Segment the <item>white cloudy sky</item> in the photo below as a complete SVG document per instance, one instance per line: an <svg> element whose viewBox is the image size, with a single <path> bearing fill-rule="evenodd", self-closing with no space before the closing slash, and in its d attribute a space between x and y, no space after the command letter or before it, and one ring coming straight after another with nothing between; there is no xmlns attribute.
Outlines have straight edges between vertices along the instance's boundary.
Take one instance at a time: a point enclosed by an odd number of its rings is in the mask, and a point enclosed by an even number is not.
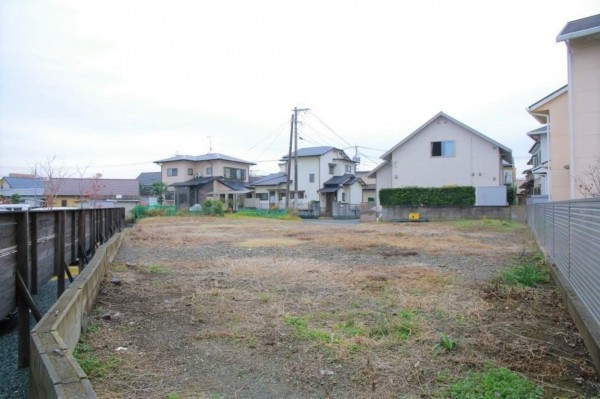
<svg viewBox="0 0 600 399"><path fill-rule="evenodd" d="M567 21L600 13L599 0L509 0L505 1L457 0L400 1L396 0L271 0L125 1L121 0L83 1L3 0L0 4L0 174L32 171L36 163L54 157L72 170L88 166L86 174L101 173L106 177L135 178L140 172L160 170L153 161L178 154L201 155L212 150L256 162L254 173L277 171L277 161L288 149L290 111L294 106L311 108L300 128L301 146L328 145L344 148L357 145L363 161L358 169L369 170L379 162L378 157L441 110L511 148L521 172L531 143L524 133L538 126L524 109L566 83L566 49L554 39Z"/></svg>

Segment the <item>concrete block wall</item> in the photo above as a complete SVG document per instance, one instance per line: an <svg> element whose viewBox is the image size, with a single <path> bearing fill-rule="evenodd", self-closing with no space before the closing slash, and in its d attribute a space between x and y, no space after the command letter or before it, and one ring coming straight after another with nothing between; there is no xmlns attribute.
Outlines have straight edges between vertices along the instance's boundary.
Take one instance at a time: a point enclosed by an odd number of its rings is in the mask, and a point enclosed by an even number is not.
<svg viewBox="0 0 600 399"><path fill-rule="evenodd" d="M382 217L383 221L392 221L400 219L408 219L409 213L419 213L421 218L426 218L430 220L449 220L472 219L484 219L482 218L513 220L524 222L525 214L523 210L517 206L488 206L466 207L416 207L394 206L383 206L382 213Z"/></svg>
<svg viewBox="0 0 600 399"><path fill-rule="evenodd" d="M122 232L114 236L105 244L100 247L90 262L58 300L36 325L31 334L30 357L30 373L29 396L35 399L44 399L97 398L88 378L72 355L73 350L79 340L82 329L86 327L86 317L92 309L108 266L120 246L122 239Z"/></svg>

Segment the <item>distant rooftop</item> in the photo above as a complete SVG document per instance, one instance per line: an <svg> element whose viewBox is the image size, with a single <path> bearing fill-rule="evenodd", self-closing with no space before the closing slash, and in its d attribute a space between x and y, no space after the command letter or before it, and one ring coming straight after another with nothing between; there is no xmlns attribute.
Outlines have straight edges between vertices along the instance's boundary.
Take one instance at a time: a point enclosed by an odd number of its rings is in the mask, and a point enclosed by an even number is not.
<svg viewBox="0 0 600 399"><path fill-rule="evenodd" d="M569 40L592 35L600 32L600 14L596 14L598 15L591 16L568 22L559 34L556 39L557 42Z"/></svg>
<svg viewBox="0 0 600 399"><path fill-rule="evenodd" d="M41 178L27 177L14 177L10 176L8 177L4 177L4 181L8 184L9 187L3 187L7 189L10 188L16 189L31 188L44 188L44 183Z"/></svg>
<svg viewBox="0 0 600 399"><path fill-rule="evenodd" d="M207 154L194 156L192 155L176 155L172 157L167 158L155 161L153 162L159 164L167 162L182 161L191 161L195 162L217 160L222 160L234 162L242 163L250 165L255 165L255 163L247 161L241 159L218 153L211 153Z"/></svg>

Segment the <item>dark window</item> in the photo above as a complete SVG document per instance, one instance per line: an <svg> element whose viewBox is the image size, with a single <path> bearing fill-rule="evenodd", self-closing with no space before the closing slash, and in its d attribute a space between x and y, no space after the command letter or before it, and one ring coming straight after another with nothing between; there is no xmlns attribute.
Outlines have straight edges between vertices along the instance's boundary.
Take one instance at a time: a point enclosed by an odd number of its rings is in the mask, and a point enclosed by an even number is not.
<svg viewBox="0 0 600 399"><path fill-rule="evenodd" d="M310 174L309 175L309 183L314 183L315 181L315 175L316 174L312 173Z"/></svg>
<svg viewBox="0 0 600 399"><path fill-rule="evenodd" d="M61 206L63 207L67 207L67 200L61 200Z"/></svg>
<svg viewBox="0 0 600 399"><path fill-rule="evenodd" d="M188 171L188 175L193 176L193 168L188 168L187 171Z"/></svg>
<svg viewBox="0 0 600 399"><path fill-rule="evenodd" d="M243 181L245 181L246 177L246 171L243 169L225 167L224 170L224 177L228 179Z"/></svg>
<svg viewBox="0 0 600 399"><path fill-rule="evenodd" d="M176 168L168 168L167 171L167 176L177 176L178 174L178 169Z"/></svg>
<svg viewBox="0 0 600 399"><path fill-rule="evenodd" d="M335 171L335 166L337 165L333 164L329 164L329 174L332 174L333 175Z"/></svg>
<svg viewBox="0 0 600 399"><path fill-rule="evenodd" d="M449 157L455 155L454 141L439 141L431 143L431 156L436 157Z"/></svg>

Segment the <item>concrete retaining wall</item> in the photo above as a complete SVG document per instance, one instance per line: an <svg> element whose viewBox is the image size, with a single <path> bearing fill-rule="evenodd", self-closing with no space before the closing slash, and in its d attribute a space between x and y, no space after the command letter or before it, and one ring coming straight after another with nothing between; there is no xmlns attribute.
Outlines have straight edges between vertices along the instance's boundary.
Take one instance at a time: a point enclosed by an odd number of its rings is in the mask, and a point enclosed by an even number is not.
<svg viewBox="0 0 600 399"><path fill-rule="evenodd" d="M72 355L72 351L79 340L81 332L86 326L86 318L92 309L108 265L114 257L122 241L122 233L118 233L98 249L90 262L52 307L36 325L31 334L30 373L29 396L34 399L83 398L97 398L88 378Z"/></svg>
<svg viewBox="0 0 600 399"><path fill-rule="evenodd" d="M382 219L385 221L392 221L400 219L408 219L408 213L419 213L422 218L427 218L430 220L448 220L471 219L480 219L484 218L513 220L525 222L525 210L523 206L489 206L467 207L415 207L393 206L383 206Z"/></svg>

